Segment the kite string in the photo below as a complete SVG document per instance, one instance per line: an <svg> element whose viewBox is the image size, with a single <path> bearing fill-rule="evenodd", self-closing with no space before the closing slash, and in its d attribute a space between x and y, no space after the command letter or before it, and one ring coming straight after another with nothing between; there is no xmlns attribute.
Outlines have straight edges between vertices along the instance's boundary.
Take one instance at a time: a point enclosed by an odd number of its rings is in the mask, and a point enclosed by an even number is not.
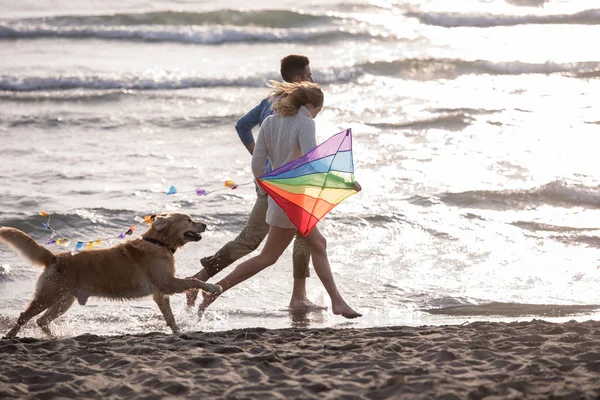
<svg viewBox="0 0 600 400"><path fill-rule="evenodd" d="M189 191L179 192L174 186L170 186L168 193L167 191L167 196L179 193L195 193L199 196L203 196L224 190L231 189L229 190L234 190L242 186L248 185L254 183L254 180L246 183L238 184L231 180L228 180L223 183L225 187L208 191L202 188L197 188L193 191Z"/></svg>
<svg viewBox="0 0 600 400"><path fill-rule="evenodd" d="M101 245L104 241L110 246L110 240L115 239L122 239L127 235L132 235L136 228L136 225L132 225L126 232L122 232L117 236L96 239L92 240L73 240L52 227L50 224L51 215L44 211L40 211L40 215L47 218L46 222L42 224L43 228L51 231L51 236L46 242L47 245L54 244L67 248L75 241L75 245L72 251L76 252L93 249L95 247ZM237 184L231 180L228 180L223 183L225 187L208 191L198 188L193 191L178 192L174 186L171 186L166 194L167 199L163 205L165 208L169 196L178 193L195 193L199 196L203 196L224 190L234 190L239 187L248 185L254 183L254 181L246 182L241 184ZM135 216L134 220L140 223L146 223L150 225L153 221L156 215L148 215L143 217Z"/></svg>
<svg viewBox="0 0 600 400"><path fill-rule="evenodd" d="M169 196L171 196L179 193L183 194L184 193L194 193L199 196L206 196L213 193L228 189L233 190L237 189L239 187L248 185L254 183L254 181L247 182L240 184L236 184L233 180L228 180L224 182L224 187L219 189L215 189L210 191L205 191L207 190L201 188L197 188L193 191L187 191L179 192L174 186L170 186L169 190L166 194L165 200L163 204L163 208L167 208L167 204L169 200Z"/></svg>
<svg viewBox="0 0 600 400"><path fill-rule="evenodd" d="M39 214L47 218L46 222L42 224L44 228L51 231L51 237L46 241L46 245L53 244L64 247L69 247L72 242L68 237L52 227L50 223L51 216L45 211L41 211ZM100 238L89 241L76 241L74 249L76 252L84 250L84 244L86 249L92 249L96 246L98 246L105 242L109 243L109 240L114 239L123 239L127 235L131 235L136 228L136 225L132 225L127 231L122 233L117 236L113 237ZM53 238L58 237L57 240Z"/></svg>

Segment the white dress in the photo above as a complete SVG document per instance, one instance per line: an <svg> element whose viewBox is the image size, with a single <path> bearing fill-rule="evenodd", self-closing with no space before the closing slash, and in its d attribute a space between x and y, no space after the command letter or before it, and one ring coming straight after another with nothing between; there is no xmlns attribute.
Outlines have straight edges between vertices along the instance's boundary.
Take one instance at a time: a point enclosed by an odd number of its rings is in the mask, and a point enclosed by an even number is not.
<svg viewBox="0 0 600 400"><path fill-rule="evenodd" d="M316 132L315 123L309 110L302 105L297 114L292 116L283 116L274 114L266 118L262 123L255 146L252 159L252 166L253 174L257 178L265 174L265 158L269 158L273 170L304 155L317 146L316 141ZM280 206L269 196L266 222L270 225L288 229L297 229Z"/></svg>

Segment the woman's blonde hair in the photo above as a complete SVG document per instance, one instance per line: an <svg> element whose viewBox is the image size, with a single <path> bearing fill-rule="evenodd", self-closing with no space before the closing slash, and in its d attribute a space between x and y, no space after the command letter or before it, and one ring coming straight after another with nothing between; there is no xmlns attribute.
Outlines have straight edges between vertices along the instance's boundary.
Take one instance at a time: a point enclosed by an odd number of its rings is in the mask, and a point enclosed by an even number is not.
<svg viewBox="0 0 600 400"><path fill-rule="evenodd" d="M323 105L324 95L321 89L317 84L310 82L300 82L294 83L270 81L269 86L273 88L269 99L273 102L272 106L272 110L278 114L284 116L296 115L301 106L305 106L309 104L318 107Z"/></svg>

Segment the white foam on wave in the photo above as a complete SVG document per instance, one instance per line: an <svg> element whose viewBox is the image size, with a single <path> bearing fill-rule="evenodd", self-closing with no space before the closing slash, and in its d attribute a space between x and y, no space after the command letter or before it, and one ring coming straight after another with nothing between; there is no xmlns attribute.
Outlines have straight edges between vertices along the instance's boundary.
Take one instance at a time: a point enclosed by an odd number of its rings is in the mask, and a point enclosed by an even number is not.
<svg viewBox="0 0 600 400"><path fill-rule="evenodd" d="M0 281L3 281L7 279L11 272L11 266L7 264L0 264Z"/></svg>
<svg viewBox="0 0 600 400"><path fill-rule="evenodd" d="M4 75L0 76L0 90L11 91L30 91L83 88L88 89L136 89L140 90L159 89L181 89L203 87L230 86L257 87L264 86L265 77L239 77L227 78L195 76L191 74L165 71L145 71L141 73L133 72L81 73L61 73L51 76L18 76Z"/></svg>
<svg viewBox="0 0 600 400"><path fill-rule="evenodd" d="M280 79L277 73L248 75L206 76L204 72L191 71L148 69L143 71L98 72L90 71L73 71L57 72L52 74L0 75L0 91L22 92L79 89L104 90L169 90L214 87L264 87L268 79ZM468 74L512 75L529 74L553 74L560 73L575 77L600 71L600 62L547 63L526 63L518 61L508 62L495 62L484 60L432 59L406 59L382 62L359 63L354 66L339 68L335 67L325 68L315 72L315 80L322 84L350 82L366 74L397 77L407 79L426 80L443 78L448 79Z"/></svg>
<svg viewBox="0 0 600 400"><path fill-rule="evenodd" d="M212 45L228 43L261 42L307 42L319 40L329 40L359 38L363 37L367 39L375 38L386 39L388 35L340 27L293 28L289 29L241 26L211 25L190 25L184 26L162 25L114 26L100 25L78 26L55 26L47 24L34 25L19 23L11 25L0 25L0 38L60 38L121 40L159 42L175 42L179 43Z"/></svg>
<svg viewBox="0 0 600 400"><path fill-rule="evenodd" d="M577 206L591 206L600 207L600 186L593 187L589 187L579 184L572 184L561 180L557 180L549 183L533 191L546 196L550 199Z"/></svg>
<svg viewBox="0 0 600 400"><path fill-rule="evenodd" d="M267 81L271 79L280 79L277 73L233 76L231 74L220 76L207 76L195 71L173 71L148 69L143 71L109 72L98 72L78 71L59 72L52 75L47 74L33 75L0 75L0 91L24 92L31 91L46 91L76 89L109 90L169 90L214 87L265 87ZM335 82L344 82L354 79L362 74L361 69L343 68L329 68L314 75L319 83L324 84Z"/></svg>
<svg viewBox="0 0 600 400"><path fill-rule="evenodd" d="M111 26L170 25L174 26L197 25L224 25L247 26L257 26L277 28L286 28L312 25L331 22L337 22L340 18L329 14L309 13L301 11L274 9L239 10L233 9L220 9L204 12L165 10L158 10L142 12L122 13L77 13L70 12L60 15L45 17L23 18L11 21L21 22L27 25L46 23L53 26L87 26L92 25Z"/></svg>
<svg viewBox="0 0 600 400"><path fill-rule="evenodd" d="M563 207L575 207L600 208L600 186L592 187L560 180L555 180L544 185L526 189L518 189L494 191L472 191L456 193L447 193L440 196L441 200L447 203L465 207L523 209L531 206L546 205L551 205Z"/></svg>
<svg viewBox="0 0 600 400"><path fill-rule="evenodd" d="M482 28L500 26L511 26L529 24L584 24L588 25L600 23L600 9L591 9L572 14L536 15L513 15L491 14L464 14L452 12L413 12L407 13L407 16L416 18L421 22L430 25L446 27L477 27Z"/></svg>
<svg viewBox="0 0 600 400"><path fill-rule="evenodd" d="M561 73L576 76L587 75L600 71L600 61L560 63L550 61L542 63L530 63L518 61L506 61L470 60L443 58L415 58L413 59L401 59L389 61L368 62L355 66L365 72L376 75L401 77L407 79L424 80L444 78L449 79L468 74L511 75L534 74L544 74L548 75Z"/></svg>

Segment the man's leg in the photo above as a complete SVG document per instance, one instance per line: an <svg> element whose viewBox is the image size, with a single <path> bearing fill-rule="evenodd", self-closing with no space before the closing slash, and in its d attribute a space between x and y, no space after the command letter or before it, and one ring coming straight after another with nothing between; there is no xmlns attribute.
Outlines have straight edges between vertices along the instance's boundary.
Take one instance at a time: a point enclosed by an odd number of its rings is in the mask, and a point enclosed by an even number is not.
<svg viewBox="0 0 600 400"><path fill-rule="evenodd" d="M297 233L294 241L293 252L293 275L294 279L292 296L288 307L293 310L323 310L327 307L317 305L309 300L306 293L306 280L310 275L309 265L310 263L310 248L303 236Z"/></svg>
<svg viewBox="0 0 600 400"><path fill-rule="evenodd" d="M269 226L266 222L266 215L268 204L266 195L258 194L245 226L238 236L234 240L227 243L212 256L206 257L200 261L211 277L230 265L242 257L257 249L268 233Z"/></svg>
<svg viewBox="0 0 600 400"><path fill-rule="evenodd" d="M212 256L202 258L201 263L203 267L199 272L191 277L204 281L215 275L233 263L240 258L255 250L265 238L269 230L269 226L266 222L266 214L268 206L266 194L262 194L257 191L257 198L245 226L238 236L233 240L227 243ZM188 306L194 306L198 294L198 290L189 290L186 295Z"/></svg>

